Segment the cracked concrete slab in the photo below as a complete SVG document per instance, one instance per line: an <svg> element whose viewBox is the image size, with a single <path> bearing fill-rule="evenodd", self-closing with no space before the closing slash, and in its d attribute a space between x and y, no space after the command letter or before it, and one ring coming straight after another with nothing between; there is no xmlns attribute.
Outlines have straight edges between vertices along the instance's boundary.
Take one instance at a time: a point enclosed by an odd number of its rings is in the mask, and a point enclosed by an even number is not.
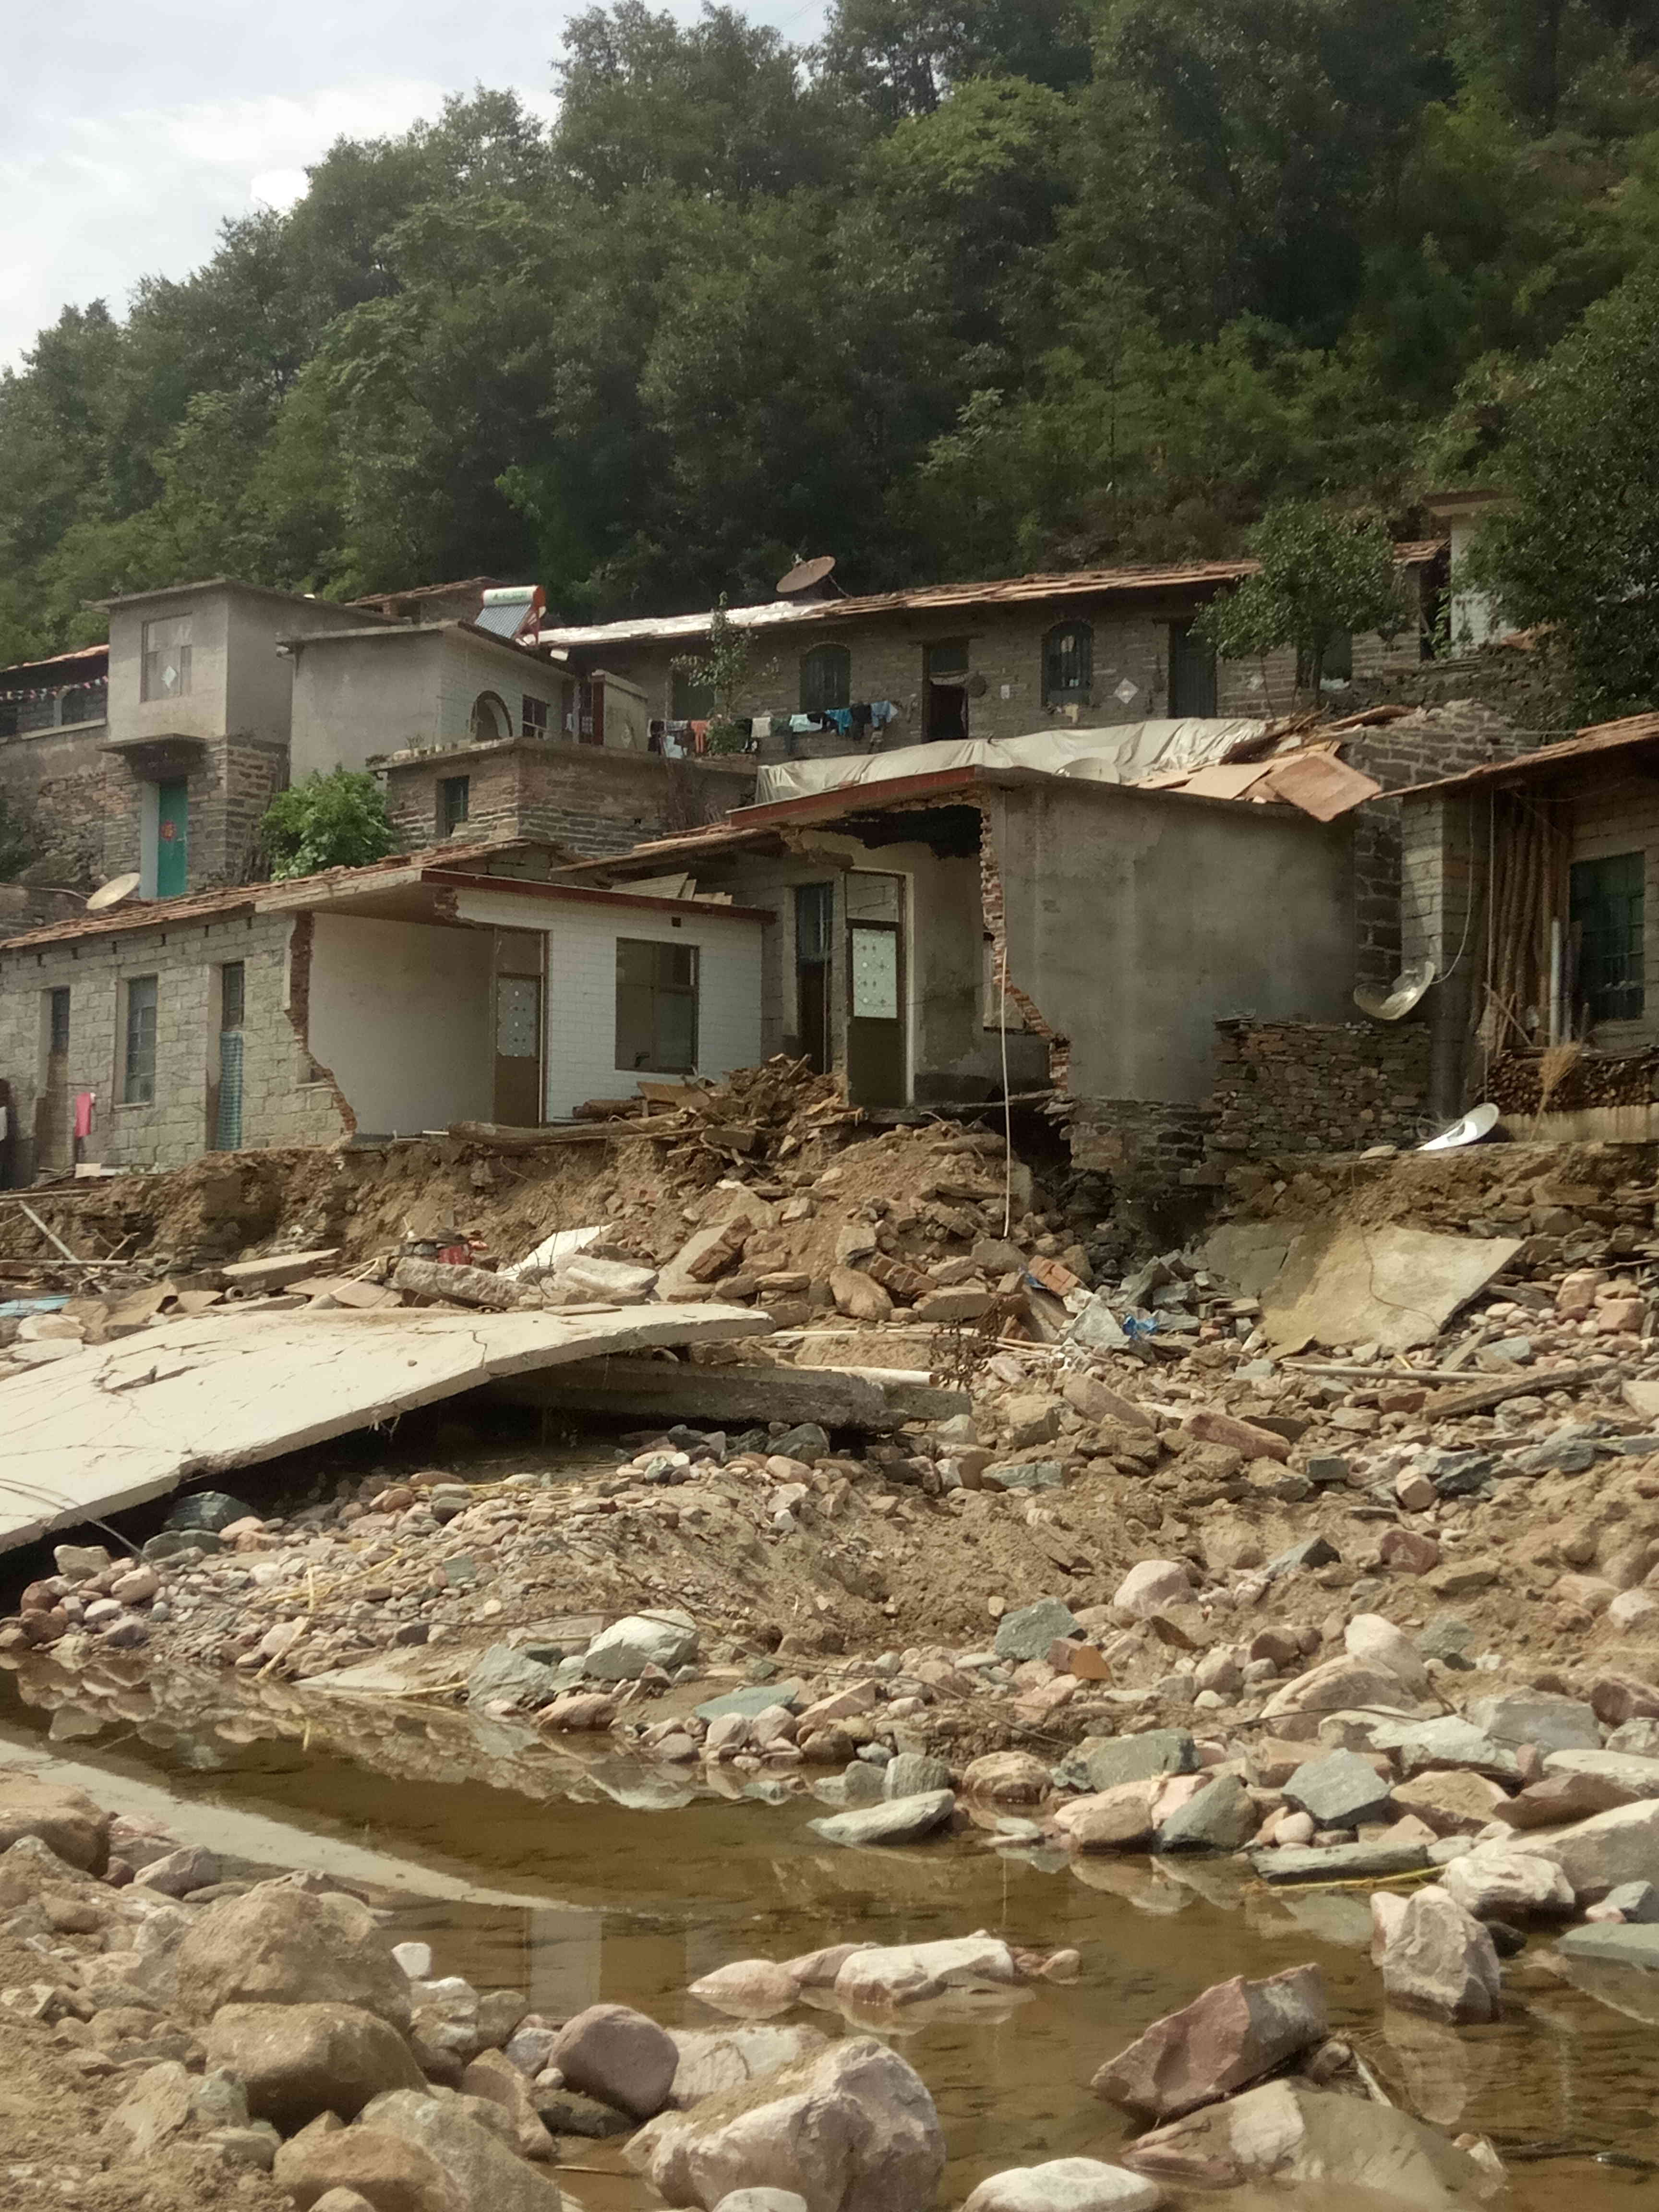
<svg viewBox="0 0 1659 2212"><path fill-rule="evenodd" d="M728 1340L770 1332L769 1317L751 1309L703 1304L470 1313L440 1310L214 1311L74 1353L0 1385L0 1552L154 1499L190 1479L225 1474L364 1427L496 1379L611 1353Z"/></svg>

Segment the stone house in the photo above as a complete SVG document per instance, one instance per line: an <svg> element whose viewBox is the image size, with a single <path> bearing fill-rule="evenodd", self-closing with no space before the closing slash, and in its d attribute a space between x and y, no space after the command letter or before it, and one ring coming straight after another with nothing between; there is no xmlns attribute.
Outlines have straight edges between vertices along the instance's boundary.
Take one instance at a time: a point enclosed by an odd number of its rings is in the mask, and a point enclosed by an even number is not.
<svg viewBox="0 0 1659 2212"><path fill-rule="evenodd" d="M0 943L0 1073L14 1115L15 1180L88 1159L122 1167L174 1167L210 1151L415 1133L465 1120L525 1125L568 1118L587 1097L630 1095L641 1077L720 1076L760 1056L762 947L770 915L734 903L548 880L554 853L530 840L469 845L452 840L444 848L283 883L228 886L82 916ZM80 1100L91 1130L77 1142L73 1133Z"/></svg>
<svg viewBox="0 0 1659 2212"><path fill-rule="evenodd" d="M1516 1133L1634 1139L1659 1135L1659 714L1645 714L1580 731L1575 737L1402 791L1402 953L1408 964L1432 962L1437 978L1422 1006L1432 1037L1432 1097L1440 1113L1456 1114L1478 1099L1494 1099Z"/></svg>
<svg viewBox="0 0 1659 2212"><path fill-rule="evenodd" d="M1192 622L1218 591L1250 574L1254 563L1236 560L1096 569L859 596L798 596L728 610L731 622L753 640L755 672L739 713L766 726L756 740L762 757L872 750L970 738L1013 738L1055 726L1098 726L1149 719L1273 714L1291 706L1296 675L1292 655L1218 665L1192 635ZM578 673L600 665L625 676L645 693L652 719L665 725L706 717L713 705L674 664L705 647L713 616L707 612L581 626L544 625L538 637ZM1418 617L1396 638L1358 637L1327 666L1332 681L1416 664L1431 647L1445 563L1443 543L1401 544L1397 558L1415 593Z"/></svg>
<svg viewBox="0 0 1659 2212"><path fill-rule="evenodd" d="M483 818L516 835L527 822L581 853L623 848L642 837L712 818L750 789L751 773L740 763L673 763L649 751L645 698L625 678L568 672L515 637L539 615L539 592L483 579L350 606L219 578L111 600L109 646L0 673L0 791L34 826L47 878L77 890L135 872L142 897L167 897L244 879L258 866L257 827L274 793L316 769L368 767L384 775L393 824L415 846L459 830L474 842L474 779Z"/></svg>

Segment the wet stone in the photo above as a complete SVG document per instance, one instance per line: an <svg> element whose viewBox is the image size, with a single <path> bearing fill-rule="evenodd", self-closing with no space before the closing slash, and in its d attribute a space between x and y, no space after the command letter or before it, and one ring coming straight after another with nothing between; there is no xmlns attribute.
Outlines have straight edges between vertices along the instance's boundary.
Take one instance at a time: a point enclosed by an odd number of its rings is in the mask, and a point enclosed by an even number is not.
<svg viewBox="0 0 1659 2212"><path fill-rule="evenodd" d="M1194 1773L1198 1765L1194 1740L1188 1731L1176 1729L1153 1729L1127 1737L1085 1740L1056 1771L1055 1781L1061 1786L1097 1793L1128 1783L1164 1775Z"/></svg>

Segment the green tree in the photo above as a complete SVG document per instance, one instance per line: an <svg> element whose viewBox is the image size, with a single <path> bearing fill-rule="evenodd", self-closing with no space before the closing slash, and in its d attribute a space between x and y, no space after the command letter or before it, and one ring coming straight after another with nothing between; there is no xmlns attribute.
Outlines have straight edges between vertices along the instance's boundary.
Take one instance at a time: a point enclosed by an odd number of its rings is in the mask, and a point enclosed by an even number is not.
<svg viewBox="0 0 1659 2212"><path fill-rule="evenodd" d="M830 79L848 88L884 122L933 113L960 87L980 73L1016 76L1061 91L1086 81L1090 70L1088 9L1078 0L835 0L819 52Z"/></svg>
<svg viewBox="0 0 1659 2212"><path fill-rule="evenodd" d="M387 816L383 788L373 775L341 768L326 774L318 771L275 797L262 819L258 836L276 880L296 878L334 867L363 866L392 853L397 842Z"/></svg>
<svg viewBox="0 0 1659 2212"><path fill-rule="evenodd" d="M1587 716L1650 708L1659 695L1659 260L1653 260L1586 313L1580 326L1551 352L1514 408L1510 433L1492 472L1514 495L1510 505L1485 526L1468 563L1470 580L1492 590L1516 626L1547 625L1572 665L1580 706Z"/></svg>
<svg viewBox="0 0 1659 2212"><path fill-rule="evenodd" d="M1297 688L1318 699L1326 657L1332 644L1345 635L1376 631L1389 638L1407 627L1412 617L1396 569L1392 535L1378 522L1360 522L1316 502L1279 502L1268 509L1249 535L1249 548L1259 565L1256 573L1210 603L1194 627L1218 655L1228 659L1264 659L1272 653L1293 647L1297 657Z"/></svg>
<svg viewBox="0 0 1659 2212"><path fill-rule="evenodd" d="M676 657L672 665L695 687L710 693L715 708L708 732L708 750L719 754L742 750L746 740L738 724L744 698L752 685L770 681L777 672L775 662L760 663L750 633L732 622L723 593L711 617L707 648L702 654Z"/></svg>

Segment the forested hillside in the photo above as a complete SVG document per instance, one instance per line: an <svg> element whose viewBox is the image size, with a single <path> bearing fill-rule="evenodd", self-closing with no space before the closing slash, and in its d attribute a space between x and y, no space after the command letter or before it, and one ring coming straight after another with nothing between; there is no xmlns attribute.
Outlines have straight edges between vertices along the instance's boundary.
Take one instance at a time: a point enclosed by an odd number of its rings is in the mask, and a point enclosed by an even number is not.
<svg viewBox="0 0 1659 2212"><path fill-rule="evenodd" d="M70 305L0 392L0 661L102 634L88 599L218 571L334 595L483 571L539 579L574 617L762 593L797 554L834 550L850 587L1231 548L1267 499L1330 490L1407 524L1416 489L1502 467L1516 413L1587 309L1632 275L1659 301L1659 6L1616 0L837 0L822 46L801 50L722 6L690 27L623 0L576 17L553 66L562 106L550 131L506 95L480 88L403 139L336 145L292 211L230 222L212 262L185 280L151 278L131 301Z"/></svg>

